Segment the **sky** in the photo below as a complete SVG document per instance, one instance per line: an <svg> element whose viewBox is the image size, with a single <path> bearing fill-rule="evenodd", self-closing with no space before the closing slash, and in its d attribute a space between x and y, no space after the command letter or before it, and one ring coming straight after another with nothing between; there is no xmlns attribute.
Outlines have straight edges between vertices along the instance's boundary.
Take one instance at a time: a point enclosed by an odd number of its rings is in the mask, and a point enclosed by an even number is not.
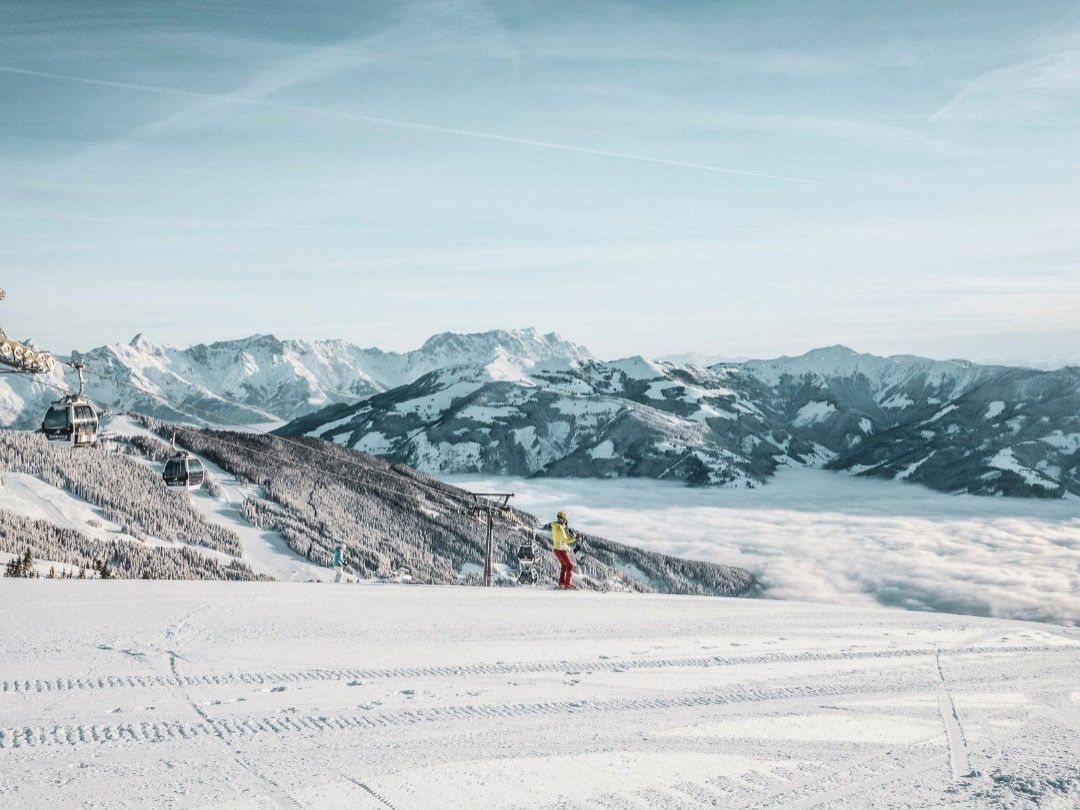
<svg viewBox="0 0 1080 810"><path fill-rule="evenodd" d="M137 332L180 345L263 332L294 338L337 338L398 350L414 348L433 332L527 327L560 332L604 357L692 352L730 357L786 355L840 342L862 351L1015 362L1080 361L1080 5L1074 2L512 2L47 2L0 0L0 285L9 293L0 310L4 331L60 352L128 339Z"/></svg>

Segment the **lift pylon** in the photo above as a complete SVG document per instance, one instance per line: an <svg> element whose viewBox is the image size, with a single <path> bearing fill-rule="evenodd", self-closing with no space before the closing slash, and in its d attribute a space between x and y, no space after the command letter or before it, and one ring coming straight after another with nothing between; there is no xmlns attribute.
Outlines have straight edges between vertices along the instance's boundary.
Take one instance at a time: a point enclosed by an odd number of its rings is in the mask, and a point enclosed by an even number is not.
<svg viewBox="0 0 1080 810"><path fill-rule="evenodd" d="M488 587L492 586L493 540L494 513L497 511L504 512L510 512L509 502L510 498L514 497L514 493L471 493L474 503L474 510L480 515L486 517L486 532L484 578L484 585Z"/></svg>

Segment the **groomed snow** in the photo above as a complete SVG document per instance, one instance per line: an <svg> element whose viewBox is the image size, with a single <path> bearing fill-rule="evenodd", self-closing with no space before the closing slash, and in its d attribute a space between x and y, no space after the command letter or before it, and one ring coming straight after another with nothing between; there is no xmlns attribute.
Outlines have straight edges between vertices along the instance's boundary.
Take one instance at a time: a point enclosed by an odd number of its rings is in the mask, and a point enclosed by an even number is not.
<svg viewBox="0 0 1080 810"><path fill-rule="evenodd" d="M6 807L455 808L923 807L1075 807L1080 789L1080 636L1076 629L953 616L769 601L396 585L1 580L0 599L12 606L1 623L0 803Z"/></svg>

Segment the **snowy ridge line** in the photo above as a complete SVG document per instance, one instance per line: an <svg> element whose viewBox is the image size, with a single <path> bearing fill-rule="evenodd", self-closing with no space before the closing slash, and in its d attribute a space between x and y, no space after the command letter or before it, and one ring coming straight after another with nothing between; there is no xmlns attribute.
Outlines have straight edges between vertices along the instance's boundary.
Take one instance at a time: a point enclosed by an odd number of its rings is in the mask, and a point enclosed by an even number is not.
<svg viewBox="0 0 1080 810"><path fill-rule="evenodd" d="M0 751L28 747L119 742L153 743L173 739L190 739L202 736L226 737L258 733L322 732L352 729L372 729L444 721L557 716L591 713L672 710L771 701L910 691L931 691L938 683L928 674L921 679L898 683L875 677L866 685L806 684L766 688L751 686L740 686L684 696L598 701L587 700L534 703L464 705L416 709L390 714L351 715L277 715L243 719L209 719L199 722L170 721L80 725L62 725L0 729Z"/></svg>
<svg viewBox="0 0 1080 810"><path fill-rule="evenodd" d="M0 693L36 693L127 688L162 688L249 684L256 685L289 682L428 677L449 677L540 673L572 670L576 673L612 672L653 669L690 668L847 660L865 660L933 656L938 652L933 648L904 648L892 650L873 650L842 652L765 653L751 656L716 656L680 659L531 662L380 669L321 669L275 672L239 672L197 675L131 675L82 678L16 679L0 681ZM1028 645L1024 646L972 646L939 651L945 656L979 655L990 653L1076 652L1077 645Z"/></svg>

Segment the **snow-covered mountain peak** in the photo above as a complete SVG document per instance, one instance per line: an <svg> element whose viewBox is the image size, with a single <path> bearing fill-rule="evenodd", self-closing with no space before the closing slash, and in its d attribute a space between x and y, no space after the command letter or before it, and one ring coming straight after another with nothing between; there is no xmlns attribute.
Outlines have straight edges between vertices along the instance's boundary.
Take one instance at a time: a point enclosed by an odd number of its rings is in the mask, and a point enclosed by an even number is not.
<svg viewBox="0 0 1080 810"><path fill-rule="evenodd" d="M888 359L868 354L859 353L846 346L837 344L832 346L817 348L797 356L784 356L771 360L751 360L743 364L744 368L768 384L775 384L784 375L798 377L810 374L826 378L848 376L855 374L862 374L869 377L877 377L889 363Z"/></svg>
<svg viewBox="0 0 1080 810"><path fill-rule="evenodd" d="M282 354L289 344L302 344L304 341L282 341L272 334L258 334L242 338L215 342L205 347L212 351L243 351L273 354Z"/></svg>
<svg viewBox="0 0 1080 810"><path fill-rule="evenodd" d="M432 356L454 356L460 361L471 359L484 362L492 360L501 352L503 356L520 361L531 362L554 359L570 359L585 360L592 359L592 354L585 348L567 340L556 333L541 334L534 328L512 330L495 330L477 333L444 332L432 336L413 354Z"/></svg>
<svg viewBox="0 0 1080 810"><path fill-rule="evenodd" d="M640 355L636 355L610 362L606 365L615 371L622 372L627 378L635 380L653 380L665 376L665 369L658 363Z"/></svg>
<svg viewBox="0 0 1080 810"><path fill-rule="evenodd" d="M157 342L140 332L134 336L125 344L116 344L112 346L100 346L96 351L106 350L118 355L128 356L141 355L153 357L163 357L169 350L176 351L177 347L170 344Z"/></svg>

